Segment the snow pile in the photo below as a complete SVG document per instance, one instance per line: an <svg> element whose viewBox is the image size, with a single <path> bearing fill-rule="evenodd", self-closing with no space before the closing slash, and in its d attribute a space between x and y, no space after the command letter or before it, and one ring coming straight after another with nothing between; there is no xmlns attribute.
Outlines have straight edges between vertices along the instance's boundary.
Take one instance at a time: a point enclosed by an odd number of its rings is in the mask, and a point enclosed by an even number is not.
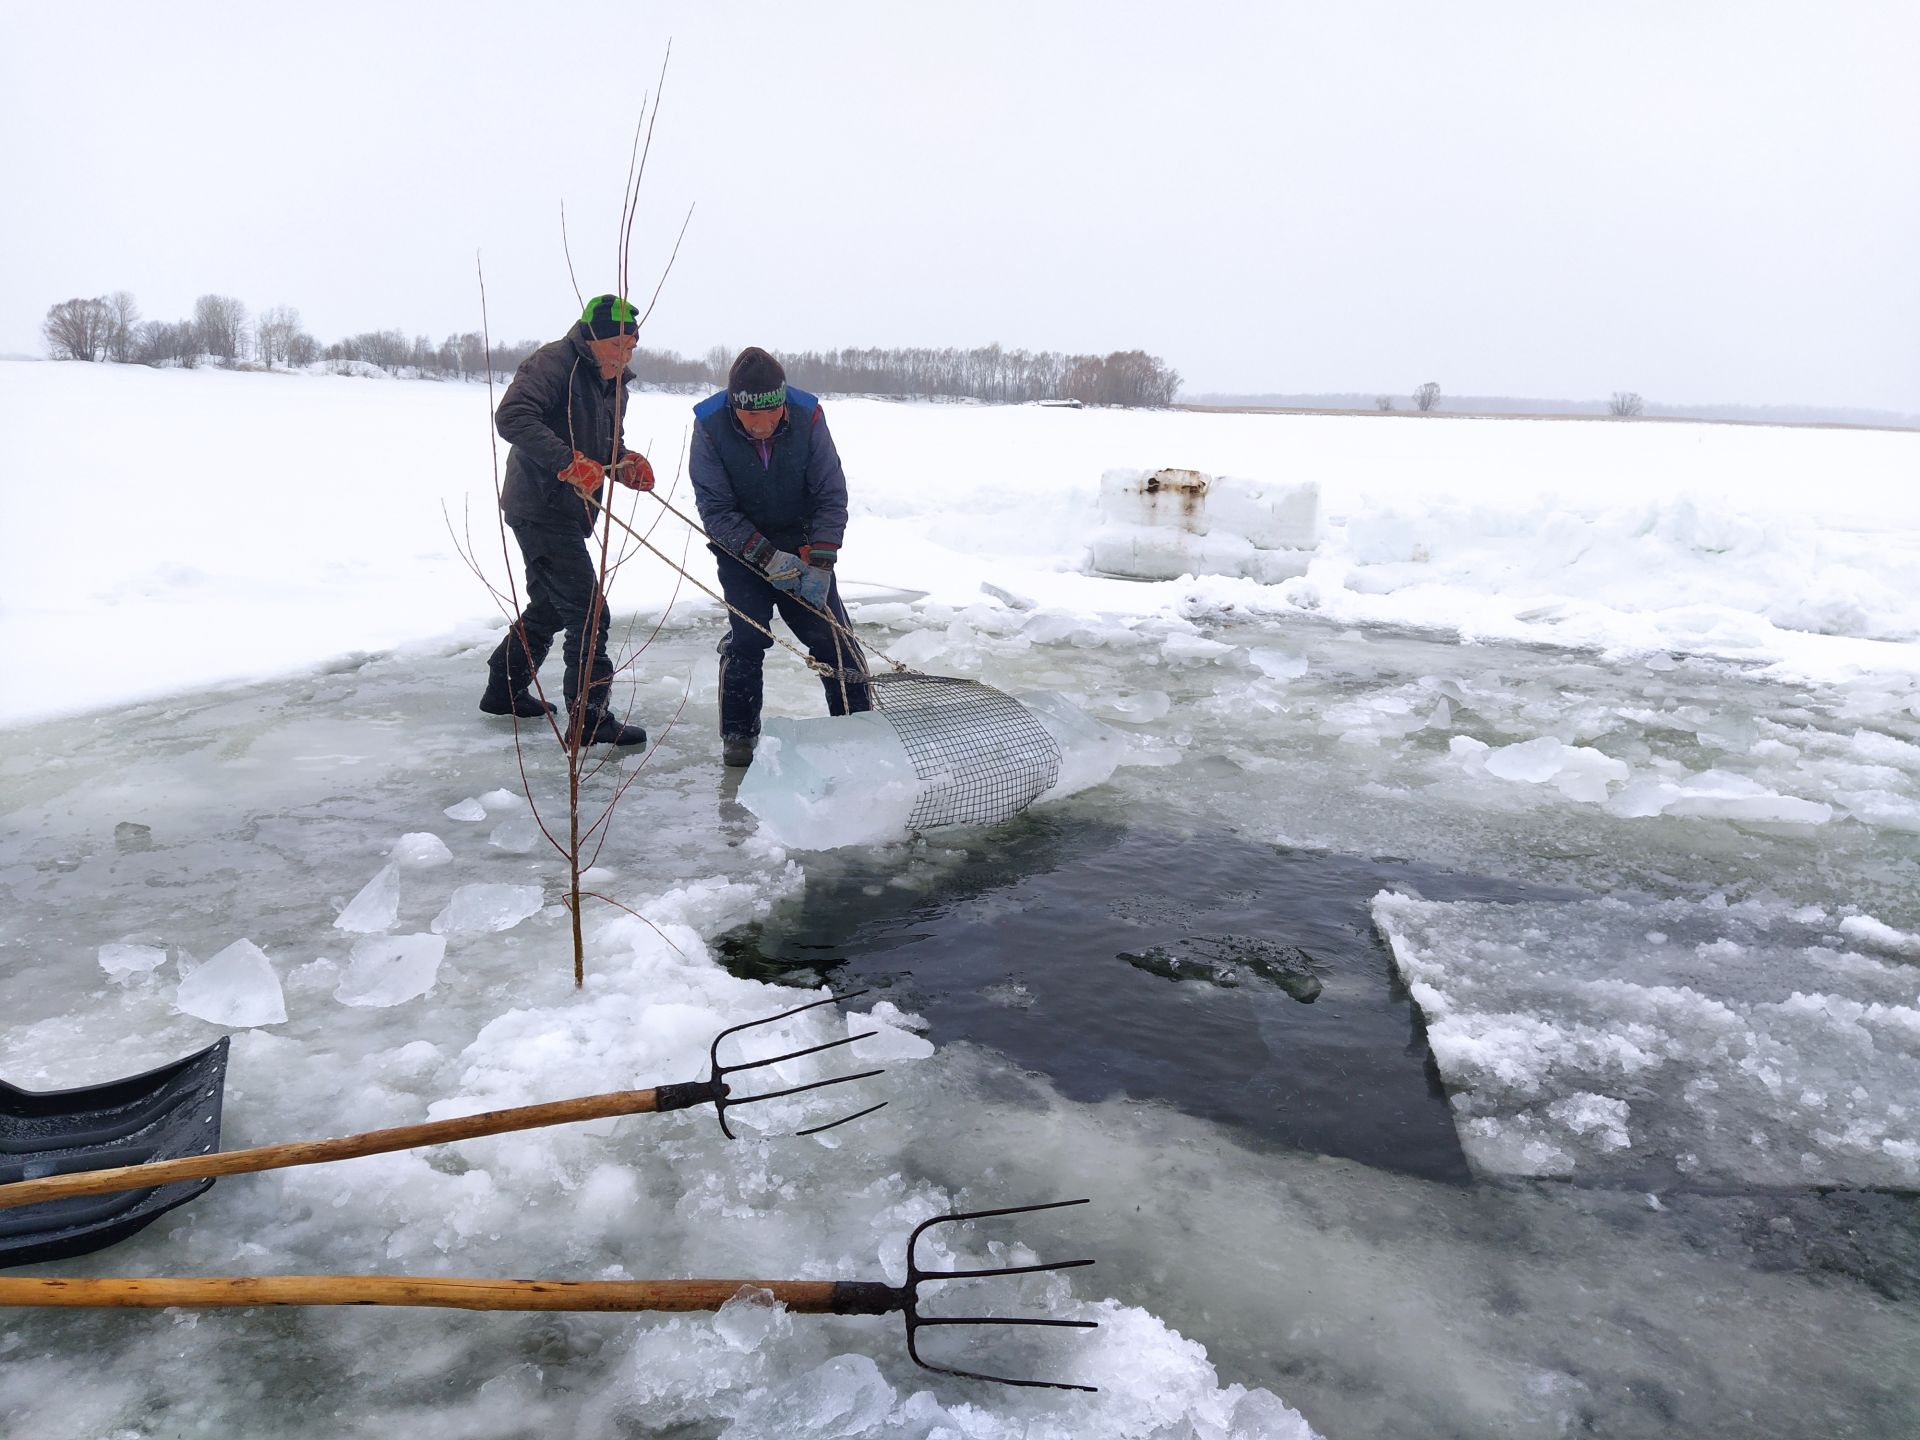
<svg viewBox="0 0 1920 1440"><path fill-rule="evenodd" d="M1101 476L1099 500L1100 527L1092 538L1091 568L1101 573L1153 581L1205 575L1237 576L1269 585L1304 574L1318 539L1319 486L1313 481L1283 483L1210 475L1187 469L1109 469Z"/></svg>
<svg viewBox="0 0 1920 1440"><path fill-rule="evenodd" d="M1372 910L1425 1021L1469 1157L1483 1171L1655 1184L1676 1179L1767 1185L1915 1186L1920 1173L1920 970L1867 956L1845 943L1856 938L1883 948L1900 933L1867 916L1834 921L1823 911L1769 903L1625 902L1609 899L1559 904L1434 903L1383 891Z"/></svg>

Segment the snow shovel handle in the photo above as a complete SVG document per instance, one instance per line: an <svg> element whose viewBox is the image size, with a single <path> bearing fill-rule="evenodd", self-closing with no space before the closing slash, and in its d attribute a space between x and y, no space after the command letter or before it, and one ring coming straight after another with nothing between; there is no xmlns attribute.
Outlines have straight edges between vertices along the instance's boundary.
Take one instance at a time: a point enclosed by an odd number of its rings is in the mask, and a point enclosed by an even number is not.
<svg viewBox="0 0 1920 1440"><path fill-rule="evenodd" d="M58 1278L0 1277L0 1307L121 1308L201 1308L288 1305L371 1305L498 1311L704 1312L717 1310L741 1293L765 1292L792 1311L817 1314L884 1314L900 1310L906 1302L905 1291L877 1282L724 1280L551 1281L547 1280L338 1275L178 1278Z"/></svg>
<svg viewBox="0 0 1920 1440"><path fill-rule="evenodd" d="M324 1140L293 1142L142 1164L76 1171L0 1185L0 1210L63 1198L148 1188L181 1181L315 1164L573 1122L682 1109L717 1098L710 1082L691 1082L641 1090L614 1092L501 1110Z"/></svg>

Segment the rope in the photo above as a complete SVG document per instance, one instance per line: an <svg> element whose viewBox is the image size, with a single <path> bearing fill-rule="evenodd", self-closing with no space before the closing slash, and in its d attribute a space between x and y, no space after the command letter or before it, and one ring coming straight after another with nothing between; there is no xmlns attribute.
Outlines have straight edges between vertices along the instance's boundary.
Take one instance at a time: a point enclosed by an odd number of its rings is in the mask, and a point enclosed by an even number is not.
<svg viewBox="0 0 1920 1440"><path fill-rule="evenodd" d="M896 670L906 670L906 664L894 659L871 641L865 641L852 632L851 626L845 626L831 610L825 611L807 603L797 595L788 595L790 599L808 611L826 621L833 630L833 657L837 662L830 671L826 664L805 653L790 641L786 641L748 614L742 614L737 607L729 606L725 595L720 595L694 578L676 561L664 553L627 522L607 509L607 518L655 554L699 588L711 595L731 612L746 622L764 636L779 642L806 662L806 668L824 676L828 674L837 674L841 683L841 702L846 700L847 670L845 666L845 650L841 645L841 635L851 639L854 658L860 660L860 674L865 677L868 672L862 651L870 651L889 664ZM700 538L728 555L732 555L732 551L724 551L718 542L709 536L698 520L678 509L661 494L647 489L647 495L653 495L654 501L659 501L660 509L673 516Z"/></svg>

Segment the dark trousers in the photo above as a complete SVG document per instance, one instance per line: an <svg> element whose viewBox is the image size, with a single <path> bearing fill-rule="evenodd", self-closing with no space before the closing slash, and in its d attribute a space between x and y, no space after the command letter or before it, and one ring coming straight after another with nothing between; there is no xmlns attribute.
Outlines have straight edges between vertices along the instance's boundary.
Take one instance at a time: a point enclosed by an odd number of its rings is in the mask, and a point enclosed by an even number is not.
<svg viewBox="0 0 1920 1440"><path fill-rule="evenodd" d="M587 542L577 530L518 525L512 527L525 563L527 606L489 660L491 679L503 680L514 696L528 690L557 633L566 632L564 694L570 710L579 696L581 670L589 671L586 704L603 709L609 701L613 671L607 648L608 622L606 607ZM589 632L590 615L599 622Z"/></svg>
<svg viewBox="0 0 1920 1440"><path fill-rule="evenodd" d="M763 630L770 626L775 609L793 635L814 658L847 674L821 677L831 715L868 711L872 706L864 659L857 644L796 598L777 590L759 573L731 555L718 555L719 578L724 597L735 613L730 615L730 631L720 646L720 719L722 736L746 736L759 734L764 682L763 661L773 641ZM828 608L842 626L851 626L835 584L830 588Z"/></svg>

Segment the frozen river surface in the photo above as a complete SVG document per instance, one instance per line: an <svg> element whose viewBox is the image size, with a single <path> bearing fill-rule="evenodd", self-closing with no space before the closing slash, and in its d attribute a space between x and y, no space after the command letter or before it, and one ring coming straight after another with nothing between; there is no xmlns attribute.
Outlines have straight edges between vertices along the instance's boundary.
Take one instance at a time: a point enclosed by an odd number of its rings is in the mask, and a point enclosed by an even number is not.
<svg viewBox="0 0 1920 1440"><path fill-rule="evenodd" d="M365 659L298 679L156 702L9 731L0 794L0 1054L9 1081L43 1089L136 1072L225 1033L175 1007L184 972L247 939L267 956L287 1019L238 1032L229 1084L227 1146L342 1132L511 1103L696 1077L712 1031L804 998L766 980L874 982L880 1114L818 1140L723 1141L704 1113L642 1118L224 1182L117 1249L60 1268L95 1274L330 1272L891 1278L906 1229L942 1208L1091 1195L1093 1206L956 1241L956 1257L1094 1254L1098 1266L1031 1288L1024 1307L1102 1320L1094 1338L1003 1345L996 1362L1101 1385L1098 1397L998 1390L916 1372L890 1320L820 1321L751 1309L710 1317L492 1316L429 1312L15 1313L0 1321L0 1418L19 1436L585 1435L1240 1436L1320 1435L1911 1436L1920 1425L1920 1121L1920 725L1907 688L1873 679L1798 688L1676 653L1630 662L1215 610L1100 625L989 604L867 607L869 633L934 670L1066 694L1131 737L1133 761L1108 784L999 828L822 855L770 847L734 799L711 737L713 613L676 614L637 667L637 711L659 740L602 853L602 887L651 921L591 911L587 989L572 990L557 865L530 838L511 732L471 710L487 636ZM445 936L423 993L369 991L351 959L364 932ZM819 695L796 665L772 665L770 710L809 714ZM537 797L555 793L556 757L541 749L528 766Z"/></svg>

